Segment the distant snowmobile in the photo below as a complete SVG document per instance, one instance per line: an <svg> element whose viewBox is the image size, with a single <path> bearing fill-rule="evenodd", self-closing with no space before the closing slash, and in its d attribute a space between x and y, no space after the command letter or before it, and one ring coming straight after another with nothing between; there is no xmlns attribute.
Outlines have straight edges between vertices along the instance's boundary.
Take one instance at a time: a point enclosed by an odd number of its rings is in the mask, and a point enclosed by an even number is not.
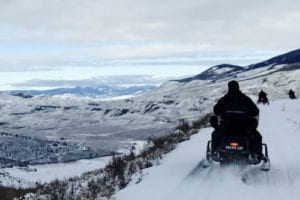
<svg viewBox="0 0 300 200"><path fill-rule="evenodd" d="M257 101L258 104L262 104L260 103L264 104L268 104L269 106L269 100L266 98L259 98Z"/></svg>
<svg viewBox="0 0 300 200"><path fill-rule="evenodd" d="M261 156L253 158L250 152L250 147L251 135L249 135L245 129L230 129L230 130L225 127L221 135L220 144L213 153L212 148L212 140L208 141L207 145L206 154L206 158L202 161L202 165L204 168L209 166L213 161L218 162L221 164L232 164L230 163L239 164L258 164L262 163L261 170L266 171L270 170L270 162L268 154L268 150L267 145L263 143L262 146L264 151L263 151ZM241 132L246 133L241 135Z"/></svg>
<svg viewBox="0 0 300 200"><path fill-rule="evenodd" d="M291 89L290 88L288 95L289 93L289 98L292 99L296 99L295 92Z"/></svg>
<svg viewBox="0 0 300 200"><path fill-rule="evenodd" d="M269 101L267 97L267 93L266 93L262 90L261 90L258 95L258 98L257 103L260 104L260 103L265 104L269 104Z"/></svg>

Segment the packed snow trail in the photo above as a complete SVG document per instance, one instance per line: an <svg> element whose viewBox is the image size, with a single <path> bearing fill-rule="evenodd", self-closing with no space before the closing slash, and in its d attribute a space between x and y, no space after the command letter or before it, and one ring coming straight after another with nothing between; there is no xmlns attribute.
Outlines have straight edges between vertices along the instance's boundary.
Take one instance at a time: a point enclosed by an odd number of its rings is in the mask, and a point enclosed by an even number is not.
<svg viewBox="0 0 300 200"><path fill-rule="evenodd" d="M267 143L269 150L269 155L271 163L271 169L267 172L261 171L259 166L221 166L217 163L213 163L209 168L202 168L199 164L200 160L205 157L205 151L207 142L210 138L212 130L211 128L200 130L199 134L194 135L190 140L180 144L175 150L170 153L162 160L160 165L144 170L145 175L141 183L137 184L133 181L129 186L117 193L116 200L186 200L213 200L218 199L229 200L241 200L265 199L280 200L285 199L292 200L296 200L300 199L300 124L300 100L280 100L265 106L260 106L260 117L259 130L263 136L263 142Z"/></svg>

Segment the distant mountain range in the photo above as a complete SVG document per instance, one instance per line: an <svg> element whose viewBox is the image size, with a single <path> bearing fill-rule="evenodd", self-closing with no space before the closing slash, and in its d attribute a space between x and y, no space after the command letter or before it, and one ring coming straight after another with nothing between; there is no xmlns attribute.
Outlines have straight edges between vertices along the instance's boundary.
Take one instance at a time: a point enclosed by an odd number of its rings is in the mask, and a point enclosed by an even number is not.
<svg viewBox="0 0 300 200"><path fill-rule="evenodd" d="M233 79L235 78L240 79L241 74L253 71L253 73L257 69L264 69L265 72L273 73L279 70L282 71L298 69L300 68L300 49L299 49L280 55L259 63L246 66L241 66L229 64L222 64L214 66L199 74L195 76L183 79L173 81L181 83L186 83L197 80L200 81L209 81L212 83L226 79ZM68 94L81 97L101 98L112 97L127 95L132 95L142 93L148 91L152 91L158 87L151 85L140 86L120 87L100 85L99 86L89 87L78 87L80 86L69 88L59 88L47 90L13 90L8 92L13 95L18 96L25 98L30 98L33 96L47 96L64 95ZM277 67L284 65L284 67ZM263 74L266 75L267 73Z"/></svg>
<svg viewBox="0 0 300 200"><path fill-rule="evenodd" d="M267 67L271 70L272 69L276 66L281 65L287 65L286 70L290 69L291 70L298 67L299 66L293 66L292 64L300 63L300 49L295 50L272 58L262 62L256 64L252 64L247 66L240 66L228 64L223 64L214 66L203 72L195 76L188 78L182 79L176 81L183 82L189 82L195 80L209 80L214 81L222 79L227 77L235 78L237 74L260 68Z"/></svg>
<svg viewBox="0 0 300 200"><path fill-rule="evenodd" d="M47 90L13 90L9 91L10 94L15 96L19 96L25 98L30 98L34 96L48 96L63 95L68 94L83 97L99 98L100 97L113 97L127 95L133 95L141 93L155 89L157 87L150 85L140 86L118 87L99 85L100 86L90 87L78 87L80 86L69 88L59 88Z"/></svg>

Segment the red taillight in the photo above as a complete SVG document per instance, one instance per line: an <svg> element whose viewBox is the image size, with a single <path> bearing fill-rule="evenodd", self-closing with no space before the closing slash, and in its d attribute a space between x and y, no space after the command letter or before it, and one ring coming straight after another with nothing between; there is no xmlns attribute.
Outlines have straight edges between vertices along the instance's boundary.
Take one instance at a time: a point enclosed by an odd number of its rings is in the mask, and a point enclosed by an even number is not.
<svg viewBox="0 0 300 200"><path fill-rule="evenodd" d="M235 147L239 146L239 143L235 142L231 142L230 145L230 146Z"/></svg>

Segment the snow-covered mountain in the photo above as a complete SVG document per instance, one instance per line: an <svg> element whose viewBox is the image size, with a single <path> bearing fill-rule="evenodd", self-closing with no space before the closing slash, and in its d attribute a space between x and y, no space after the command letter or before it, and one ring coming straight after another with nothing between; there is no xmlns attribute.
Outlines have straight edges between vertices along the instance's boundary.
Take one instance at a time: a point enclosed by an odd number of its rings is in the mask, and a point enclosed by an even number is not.
<svg viewBox="0 0 300 200"><path fill-rule="evenodd" d="M177 80L177 81L182 82L190 82L196 80L217 80L223 78L230 77L228 76L233 76L238 73L246 70L244 68L240 66L228 64L222 64L220 65L214 66L203 72L193 77L187 78L181 80Z"/></svg>
<svg viewBox="0 0 300 200"><path fill-rule="evenodd" d="M110 152L115 151L135 141L145 140L149 137L167 134L179 123L185 120L196 120L210 111L213 105L227 90L227 81L234 79L239 81L241 90L255 100L258 93L262 88L268 93L271 101L286 98L288 90L292 88L299 97L300 85L300 50L296 50L261 63L247 66L221 65L215 66L194 77L187 79L169 81L156 89L131 98L109 101L75 98L67 96L35 96L31 98L25 98L21 95L17 96L4 93L0 94L0 127L2 134L1 142L6 141L6 145L0 147L11 149L2 152L32 152L25 155L14 156L10 153L2 156L5 164L14 157L21 158L27 162L36 163L36 157L39 161L52 162L68 161L76 159L93 157L101 155L106 155ZM25 141L27 150L13 149L21 145L10 146L13 137L21 144ZM30 145L37 150L41 148L44 154L37 158L35 151L31 151ZM69 154L63 154L64 149L68 149Z"/></svg>
<svg viewBox="0 0 300 200"><path fill-rule="evenodd" d="M239 81L241 90L245 93L250 96L256 101L258 92L262 89L268 93L270 100L286 98L289 89L296 91L296 95L300 95L300 50L296 50L276 57L264 62L266 65L261 64L245 66L238 66L225 64L212 67L205 71L193 77L180 80L175 80L166 82L162 86L155 90L132 100L134 105L140 109L144 109L145 113L156 117L157 120L173 122L172 121L187 119L191 120L197 118L205 113L210 112L213 105L218 99L226 93L228 81L233 80ZM126 107L122 102L110 102L110 105L117 106L117 104ZM146 110L144 107L148 105L151 109ZM261 67L252 67L258 65Z"/></svg>
<svg viewBox="0 0 300 200"><path fill-rule="evenodd" d="M253 69L266 66L269 65L274 65L272 66L280 65L284 64L284 65L288 64L292 64L299 63L300 59L300 49L299 49L292 51L282 55L277 56L262 62L248 66L248 69Z"/></svg>
<svg viewBox="0 0 300 200"><path fill-rule="evenodd" d="M80 97L100 98L109 97L114 97L128 95L134 95L145 92L150 91L156 88L156 87L151 85L137 86L130 86L126 87L122 86L112 86L98 85L100 86L88 87L82 87L78 86L69 88L59 88L47 90L12 90L8 92L13 95L18 96L25 98L30 98L33 96L45 96L66 95L74 95Z"/></svg>
<svg viewBox="0 0 300 200"><path fill-rule="evenodd" d="M180 80L169 81L156 90L152 92L152 96L159 99L163 99L168 93L168 98L178 102L177 107L181 110L189 110L189 111L206 109L207 105L213 103L227 91L227 85L228 81L233 80L239 81L241 90L245 93L252 96L255 101L258 93L261 89L265 90L269 95L270 100L285 98L289 89L293 88L299 95L300 87L300 49L270 59L266 61L257 64L246 66L240 66L225 64L214 66L203 72L193 77Z"/></svg>
<svg viewBox="0 0 300 200"><path fill-rule="evenodd" d="M273 68L277 66L281 65L285 66L281 69L284 70L290 70L299 69L300 57L300 49L299 49L287 53L282 55L280 55L262 62L243 67L241 66L234 65L228 64L223 64L215 66L214 66L203 72L193 77L188 78L180 80L177 81L182 82L190 82L196 80L209 80L213 81L220 80L228 78L237 78L238 74L244 73L260 68L265 68L271 72Z"/></svg>

